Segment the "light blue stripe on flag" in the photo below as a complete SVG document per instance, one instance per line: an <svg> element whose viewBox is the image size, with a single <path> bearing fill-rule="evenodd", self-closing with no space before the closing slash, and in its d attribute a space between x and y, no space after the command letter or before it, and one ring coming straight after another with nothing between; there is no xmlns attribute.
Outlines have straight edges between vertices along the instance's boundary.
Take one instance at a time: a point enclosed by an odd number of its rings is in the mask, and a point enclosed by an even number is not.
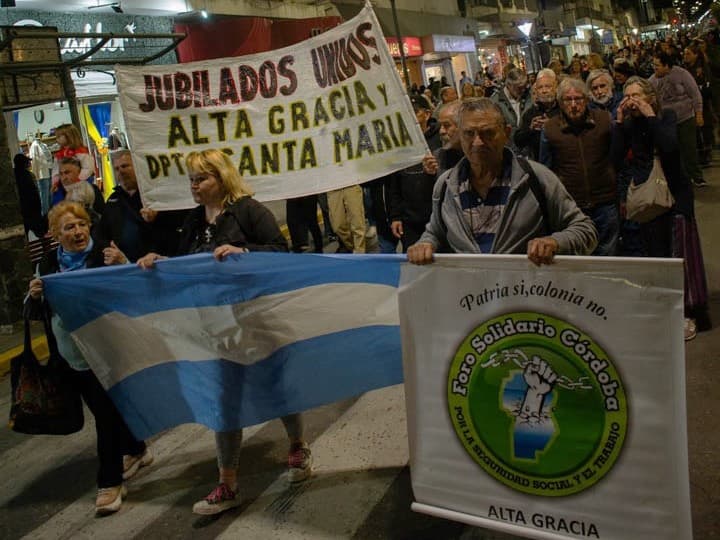
<svg viewBox="0 0 720 540"><path fill-rule="evenodd" d="M197 422L217 431L231 430L363 393L369 390L403 382L396 293L402 256L325 256L252 253L219 263L206 254L167 260L149 272L126 266L46 276L44 289L51 304L67 324L92 367L137 437L144 438L182 423Z"/></svg>
<svg viewBox="0 0 720 540"><path fill-rule="evenodd" d="M179 308L232 304L267 295L325 283L375 283L396 287L399 281L399 263L405 259L402 255L364 255L361 260L356 256L266 253L252 253L234 256L223 262L217 262L210 254L199 254L160 261L152 271L141 270L134 265L107 267L77 272L56 274L42 278L47 284L46 295L62 314L70 332L108 312L115 311L132 316ZM78 283L81 275L83 283Z"/></svg>

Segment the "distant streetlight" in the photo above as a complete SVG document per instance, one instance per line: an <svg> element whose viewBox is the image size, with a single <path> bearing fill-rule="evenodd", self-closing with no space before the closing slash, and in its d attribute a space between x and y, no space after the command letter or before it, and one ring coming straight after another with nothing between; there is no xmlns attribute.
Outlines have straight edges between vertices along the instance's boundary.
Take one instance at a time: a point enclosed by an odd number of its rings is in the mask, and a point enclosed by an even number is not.
<svg viewBox="0 0 720 540"><path fill-rule="evenodd" d="M518 29L528 38L529 38L532 30L533 23L531 22L527 22L517 26Z"/></svg>
<svg viewBox="0 0 720 540"><path fill-rule="evenodd" d="M535 70L536 66L536 59L534 56L534 46L533 42L530 37L532 31L533 23L531 22L527 22L516 26L524 34L528 41L529 47L530 62L532 65L532 69Z"/></svg>

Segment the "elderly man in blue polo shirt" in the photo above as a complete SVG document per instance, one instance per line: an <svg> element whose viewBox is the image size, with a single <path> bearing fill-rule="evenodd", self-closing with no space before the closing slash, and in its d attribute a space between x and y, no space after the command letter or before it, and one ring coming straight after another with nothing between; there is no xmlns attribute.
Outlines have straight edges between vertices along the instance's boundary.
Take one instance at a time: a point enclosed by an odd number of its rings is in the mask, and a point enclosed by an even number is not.
<svg viewBox="0 0 720 540"><path fill-rule="evenodd" d="M590 254L597 243L597 234L591 220L583 214L555 175L542 165L518 159L507 146L510 130L499 107L486 97L463 102L458 113L458 125L464 157L456 166L441 175L434 188L432 216L421 238L408 249L408 261L417 264L431 263L435 252L525 254L535 264L550 264L556 254Z"/></svg>

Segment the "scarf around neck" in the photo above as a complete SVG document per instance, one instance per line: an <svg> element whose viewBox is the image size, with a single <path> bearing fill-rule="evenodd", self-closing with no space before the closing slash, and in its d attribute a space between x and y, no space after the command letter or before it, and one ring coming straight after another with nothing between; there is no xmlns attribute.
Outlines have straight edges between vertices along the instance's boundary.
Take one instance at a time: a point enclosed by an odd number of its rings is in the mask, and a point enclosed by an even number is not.
<svg viewBox="0 0 720 540"><path fill-rule="evenodd" d="M60 272L72 271L86 268L87 260L93 248L94 243L92 237L89 240L88 246L82 252L71 252L64 250L61 245L58 247L57 256Z"/></svg>

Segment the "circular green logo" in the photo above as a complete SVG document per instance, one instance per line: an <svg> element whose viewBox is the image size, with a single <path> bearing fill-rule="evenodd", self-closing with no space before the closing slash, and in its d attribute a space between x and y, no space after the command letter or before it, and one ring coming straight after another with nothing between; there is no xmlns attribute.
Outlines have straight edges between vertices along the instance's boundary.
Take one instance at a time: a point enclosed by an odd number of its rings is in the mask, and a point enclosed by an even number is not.
<svg viewBox="0 0 720 540"><path fill-rule="evenodd" d="M448 376L448 407L454 428L464 448L485 471L500 482L518 491L543 496L564 496L580 492L595 484L611 470L621 451L627 430L627 403L623 385L618 373L607 355L590 336L567 322L542 314L526 312L514 312L492 319L475 328L461 344L452 361Z"/></svg>

